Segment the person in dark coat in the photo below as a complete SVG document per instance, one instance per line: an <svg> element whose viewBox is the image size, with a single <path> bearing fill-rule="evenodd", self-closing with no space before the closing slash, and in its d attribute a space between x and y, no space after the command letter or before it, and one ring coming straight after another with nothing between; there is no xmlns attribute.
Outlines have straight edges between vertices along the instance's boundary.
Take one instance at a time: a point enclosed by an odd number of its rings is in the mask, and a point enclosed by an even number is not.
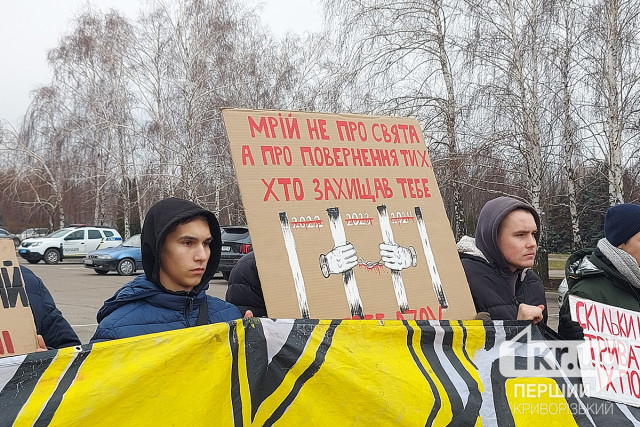
<svg viewBox="0 0 640 427"><path fill-rule="evenodd" d="M604 228L605 238L599 240L596 248L580 250L571 255L567 261L565 271L568 287L560 312L558 331L565 339L579 340L584 338L582 326L577 322L571 320L568 295L572 295L598 302L634 311L640 311L640 205L632 204L620 204L609 208L606 214Z"/></svg>
<svg viewBox="0 0 640 427"><path fill-rule="evenodd" d="M547 316L545 291L542 281L531 269L534 263L539 235L540 222L538 214L531 205L509 197L499 197L488 202L484 205L478 218L475 239L465 235L457 245L459 253L477 312L488 312L492 320L531 320L536 323L541 321L546 324Z"/></svg>
<svg viewBox="0 0 640 427"><path fill-rule="evenodd" d="M25 288L34 320L37 334L42 337L46 348L52 349L56 349L79 345L81 343L76 333L57 307L52 296L40 278L34 274L31 270L23 266L20 266Z"/></svg>
<svg viewBox="0 0 640 427"><path fill-rule="evenodd" d="M225 300L239 308L242 313L250 309L255 317L267 317L267 312L259 278L254 252L250 252L242 257L233 268L228 279L229 284L227 290Z"/></svg>
<svg viewBox="0 0 640 427"><path fill-rule="evenodd" d="M153 205L146 215L141 235L143 268L145 273L125 285L104 303L97 316L99 324L91 341L95 342L135 336L212 323L230 321L242 318L240 311L233 305L206 294L210 281L216 272L221 252L221 236L219 224L213 213L191 202L176 198L167 198ZM251 317L251 313L247 313L245 317Z"/></svg>

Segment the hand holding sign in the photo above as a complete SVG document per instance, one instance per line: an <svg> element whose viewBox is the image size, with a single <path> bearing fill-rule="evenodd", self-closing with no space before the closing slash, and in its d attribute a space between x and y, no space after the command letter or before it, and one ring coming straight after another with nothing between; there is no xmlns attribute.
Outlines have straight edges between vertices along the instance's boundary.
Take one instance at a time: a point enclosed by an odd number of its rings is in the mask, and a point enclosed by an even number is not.
<svg viewBox="0 0 640 427"><path fill-rule="evenodd" d="M357 265L358 262L355 247L350 243L334 247L329 253L320 255L319 261L321 270L324 277L327 278L332 274L340 274L353 268Z"/></svg>
<svg viewBox="0 0 640 427"><path fill-rule="evenodd" d="M406 248L396 244L391 244L381 243L379 246L381 259L386 267L392 270L402 270L411 267L415 267L417 264L417 258L415 250L412 246Z"/></svg>
<svg viewBox="0 0 640 427"><path fill-rule="evenodd" d="M578 322L571 320L570 314L565 314L559 318L558 332L564 339L571 340L584 340L584 332L582 326Z"/></svg>

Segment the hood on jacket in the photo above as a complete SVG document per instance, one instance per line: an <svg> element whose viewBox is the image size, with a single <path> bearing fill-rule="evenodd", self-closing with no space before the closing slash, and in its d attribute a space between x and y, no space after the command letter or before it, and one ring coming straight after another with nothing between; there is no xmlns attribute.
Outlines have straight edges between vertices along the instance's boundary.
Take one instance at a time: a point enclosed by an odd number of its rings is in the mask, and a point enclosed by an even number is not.
<svg viewBox="0 0 640 427"><path fill-rule="evenodd" d="M574 252L570 255L565 264L565 277L573 275L574 276L579 276L602 273L602 270L593 264L589 258L598 249L594 248L585 248Z"/></svg>
<svg viewBox="0 0 640 427"><path fill-rule="evenodd" d="M213 277L217 269L221 254L221 234L219 224L214 214L194 203L179 198L167 198L156 203L149 210L145 218L141 235L141 247L143 268L147 279L166 291L171 293L160 282L159 274L160 270L160 249L165 240L168 233L177 224L195 216L204 216L207 220L212 238L210 245L211 253L201 281L191 292L198 294Z"/></svg>
<svg viewBox="0 0 640 427"><path fill-rule="evenodd" d="M484 262L490 265L491 264L487 259L484 254L480 251L476 245L475 238L468 236L463 236L460 240L456 245L457 249L461 259L468 258L476 259L480 259ZM526 274L529 269L527 268L521 271L519 276L521 281L525 280ZM518 277L516 275L512 275L514 274L509 271L504 273L508 276Z"/></svg>
<svg viewBox="0 0 640 427"><path fill-rule="evenodd" d="M498 232L500 225L507 215L517 209L524 209L530 211L534 218L538 230L540 230L540 221L539 216L533 207L527 203L508 197L499 197L486 203L483 207L478 218L475 239L476 246L484 255L489 262L497 266L500 270L505 272L509 270L508 264L498 245ZM539 232L536 236L536 242L539 238Z"/></svg>

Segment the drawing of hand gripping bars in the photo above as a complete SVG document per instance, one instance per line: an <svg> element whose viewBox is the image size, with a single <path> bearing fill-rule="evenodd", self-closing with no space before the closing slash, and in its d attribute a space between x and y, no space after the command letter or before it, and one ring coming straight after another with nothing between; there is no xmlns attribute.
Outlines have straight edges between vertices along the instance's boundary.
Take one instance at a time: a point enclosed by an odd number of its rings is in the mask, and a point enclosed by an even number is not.
<svg viewBox="0 0 640 427"><path fill-rule="evenodd" d="M319 261L322 274L326 278L333 274L342 274L346 294L351 316L364 318L364 311L356 283L353 268L358 264L355 248L346 239L338 208L331 208L327 209L329 216L331 233L335 244L333 249L326 254L321 254ZM310 316L304 281L298 258L294 239L286 212L280 212L280 221L288 256L302 318L309 318Z"/></svg>

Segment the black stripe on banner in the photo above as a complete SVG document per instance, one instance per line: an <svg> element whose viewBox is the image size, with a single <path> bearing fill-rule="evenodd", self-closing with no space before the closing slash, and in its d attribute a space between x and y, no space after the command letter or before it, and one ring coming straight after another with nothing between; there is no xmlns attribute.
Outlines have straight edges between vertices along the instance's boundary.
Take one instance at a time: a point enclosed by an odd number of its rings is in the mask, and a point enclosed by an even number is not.
<svg viewBox="0 0 640 427"><path fill-rule="evenodd" d="M455 420L458 415L462 413L464 409L462 400L448 374L443 367L434 347L436 332L434 328L427 322L415 322L421 330L421 349L425 357L431 366L434 373L440 381L447 393L447 397L451 406L453 416L451 424L456 425ZM451 331L448 321L441 321L440 326ZM473 424L476 424L474 419ZM442 348L444 351L444 344Z"/></svg>
<svg viewBox="0 0 640 427"><path fill-rule="evenodd" d="M575 394L570 391L568 385L563 378L553 378L562 392L577 425L582 426L597 425L604 425L612 423L618 424L627 418L620 412L615 403L605 400L590 398L584 395L580 396L581 390L583 390L580 378L568 378L575 388ZM590 413L594 422L593 424L586 415L586 411ZM600 410L606 408L608 409L607 414L604 413L600 414ZM577 396L585 406L581 409Z"/></svg>
<svg viewBox="0 0 640 427"><path fill-rule="evenodd" d="M324 337L316 352L315 359L307 369L297 378L291 391L265 423L264 426L272 426L284 413L293 402L299 393L302 387L321 367L324 362L327 352L331 345L333 336L337 328L340 324L342 320L332 320L329 327L325 333Z"/></svg>
<svg viewBox="0 0 640 427"><path fill-rule="evenodd" d="M463 336L462 343L462 347L461 349L464 356L469 363L477 370L479 370L477 366L471 358L470 358L466 349L467 337L468 336L467 332L467 328L464 326L462 320L458 323L462 330Z"/></svg>
<svg viewBox="0 0 640 427"><path fill-rule="evenodd" d="M56 351L47 351L28 354L16 371L14 375L0 392L0 415L2 425L13 425L19 413L33 391L40 378L49 366L57 353Z"/></svg>
<svg viewBox="0 0 640 427"><path fill-rule="evenodd" d="M268 372L268 355L266 339L261 321L253 321L250 328L245 328L245 356L247 368L247 374L251 399L251 420L253 422L258 406L261 402L254 402L254 397L261 389L263 380L263 376Z"/></svg>
<svg viewBox="0 0 640 427"><path fill-rule="evenodd" d="M506 390L506 377L502 376L499 369L499 359L497 359L492 362L490 375L492 387L494 407L496 415L495 418L499 427L515 427L515 421L513 417L512 410L507 399ZM518 358L515 358L516 364Z"/></svg>
<svg viewBox="0 0 640 427"><path fill-rule="evenodd" d="M465 367L453 350L453 339L454 331L449 322L441 321L441 325L445 330L445 334L443 338L443 350L445 355L464 382L469 392L467 404L461 412L457 413L453 412L452 425L475 425L479 414L482 403L482 397L477 383L473 377ZM462 327L463 338L462 341L462 346L463 352L466 342L466 329ZM465 357L467 352L464 352Z"/></svg>
<svg viewBox="0 0 640 427"><path fill-rule="evenodd" d="M442 405L440 396L434 382L433 381L428 374L424 366L418 358L412 343L415 331L408 323L405 319L402 322L407 330L407 347L413 359L415 364L421 372L423 376L427 381L431 389L432 395L434 399L433 407L425 424L426 426L432 426L436 416Z"/></svg>
<svg viewBox="0 0 640 427"><path fill-rule="evenodd" d="M532 339L543 339L540 332L538 328L532 328L531 322L527 321L518 321L506 320L502 322L505 335L505 340L512 340L519 334L529 327ZM523 336L518 339L517 342L527 342L527 337Z"/></svg>
<svg viewBox="0 0 640 427"><path fill-rule="evenodd" d="M489 321L483 321L483 325L485 330L485 341L484 350L488 351L495 346L496 332L495 326L493 322Z"/></svg>
<svg viewBox="0 0 640 427"><path fill-rule="evenodd" d="M317 319L297 319L284 345L274 357L268 367L262 375L261 381L252 394L252 418L256 414L259 407L282 383L286 375L295 364L303 353L312 334L319 322Z"/></svg>
<svg viewBox="0 0 640 427"><path fill-rule="evenodd" d="M243 426L242 405L242 399L240 391L238 364L239 363L238 356L238 352L239 348L237 330L237 322L229 322L229 333L228 337L230 346L232 360L230 377L231 381L231 399L234 423L234 426Z"/></svg>
<svg viewBox="0 0 640 427"><path fill-rule="evenodd" d="M53 418L65 394L74 381L80 368L86 359L91 353L92 344L87 346L83 346L81 352L77 353L70 365L64 373L52 395L45 406L42 412L34 424L34 426L48 426Z"/></svg>
<svg viewBox="0 0 640 427"><path fill-rule="evenodd" d="M640 423L640 408L628 405L625 407L627 407L631 415L635 418L636 422L635 421L634 425L639 425ZM625 415L620 415L626 420L628 420ZM616 407L617 409L617 404Z"/></svg>

